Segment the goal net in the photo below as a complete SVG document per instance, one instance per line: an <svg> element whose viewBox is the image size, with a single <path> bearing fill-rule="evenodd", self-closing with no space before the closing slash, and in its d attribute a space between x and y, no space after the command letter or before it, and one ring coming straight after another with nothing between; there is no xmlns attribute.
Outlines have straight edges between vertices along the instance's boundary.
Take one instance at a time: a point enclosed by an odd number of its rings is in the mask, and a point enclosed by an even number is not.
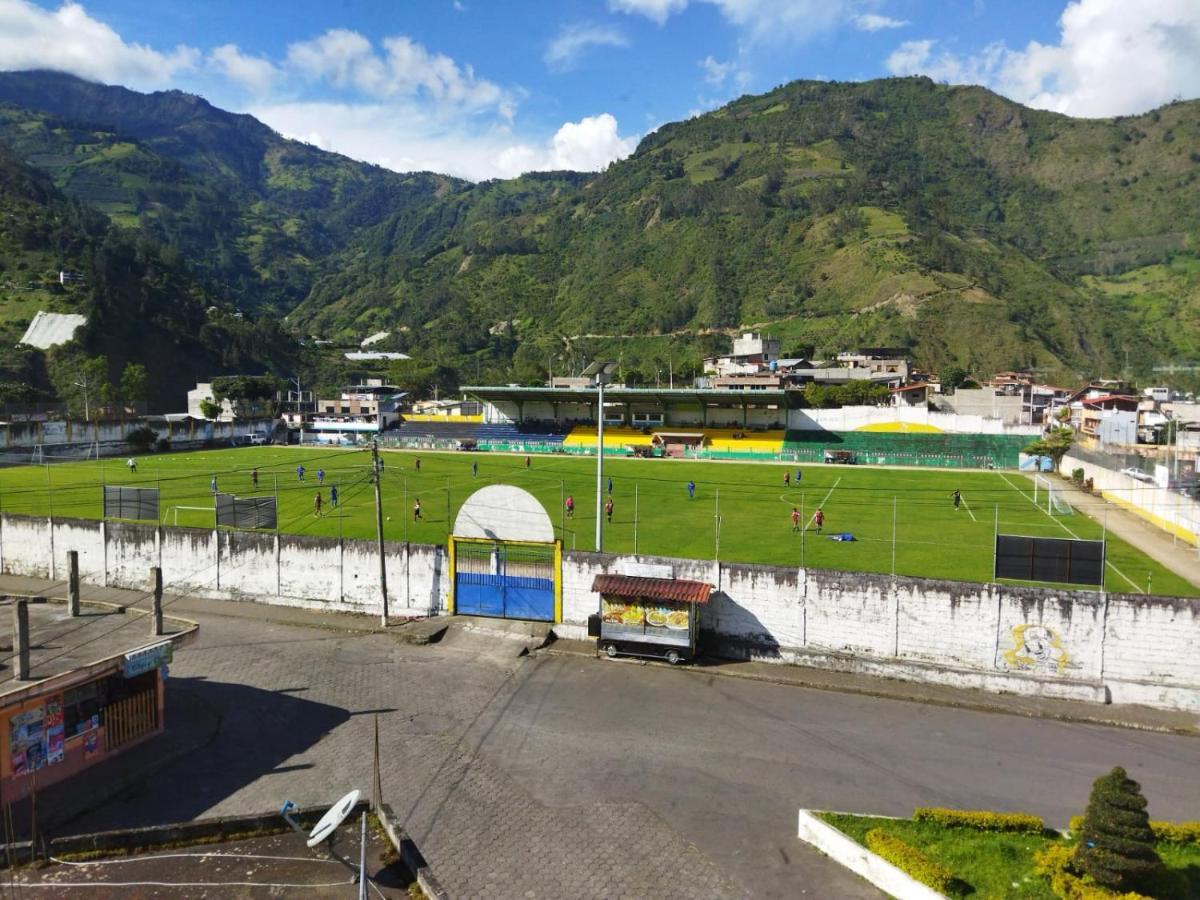
<svg viewBox="0 0 1200 900"><path fill-rule="evenodd" d="M1073 515L1073 509L1063 495L1063 490L1049 479L1041 475L1035 475L1034 480L1034 498L1035 504L1049 515Z"/></svg>
<svg viewBox="0 0 1200 900"><path fill-rule="evenodd" d="M32 448L30 463L36 465L86 461L99 459L98 444L94 442L87 445L52 445L37 444Z"/></svg>

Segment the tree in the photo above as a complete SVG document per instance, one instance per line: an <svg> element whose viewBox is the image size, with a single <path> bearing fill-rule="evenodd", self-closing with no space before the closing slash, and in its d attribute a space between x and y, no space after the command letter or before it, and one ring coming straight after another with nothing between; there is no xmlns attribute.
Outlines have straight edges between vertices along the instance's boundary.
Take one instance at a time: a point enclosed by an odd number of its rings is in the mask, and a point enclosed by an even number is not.
<svg viewBox="0 0 1200 900"><path fill-rule="evenodd" d="M120 395L123 402L128 403L143 403L148 399L149 391L149 376L145 365L130 362L125 365L120 380Z"/></svg>
<svg viewBox="0 0 1200 900"><path fill-rule="evenodd" d="M1074 431L1069 428L1058 427L1051 430L1041 438L1031 443L1024 448L1023 452L1030 455L1049 457L1053 462L1056 473L1059 469L1062 459L1070 449L1074 438Z"/></svg>
<svg viewBox="0 0 1200 900"><path fill-rule="evenodd" d="M943 394L952 393L965 384L968 378L968 374L962 367L956 366L947 366L942 369L940 374L941 378L941 386Z"/></svg>
<svg viewBox="0 0 1200 900"><path fill-rule="evenodd" d="M222 404L217 402L211 398L204 398L200 400L199 407L203 416L208 419L215 420L219 418L224 409Z"/></svg>
<svg viewBox="0 0 1200 900"><path fill-rule="evenodd" d="M111 399L112 388L108 376L108 362L103 356L87 357L77 346L68 344L52 349L47 358L47 369L50 380L58 396L67 406L69 413L91 420L95 419L98 408Z"/></svg>
<svg viewBox="0 0 1200 900"><path fill-rule="evenodd" d="M1083 874L1090 876L1099 884L1117 891L1132 891L1144 886L1162 873L1162 863L1158 855L1146 808L1147 802L1138 783L1128 778L1124 768L1115 767L1112 771L1094 781L1073 861L1074 867Z"/></svg>
<svg viewBox="0 0 1200 900"><path fill-rule="evenodd" d="M271 403L280 389L278 381L272 376L225 376L214 379L212 383L214 398L218 402L226 400L230 401L235 417L242 418L269 414Z"/></svg>

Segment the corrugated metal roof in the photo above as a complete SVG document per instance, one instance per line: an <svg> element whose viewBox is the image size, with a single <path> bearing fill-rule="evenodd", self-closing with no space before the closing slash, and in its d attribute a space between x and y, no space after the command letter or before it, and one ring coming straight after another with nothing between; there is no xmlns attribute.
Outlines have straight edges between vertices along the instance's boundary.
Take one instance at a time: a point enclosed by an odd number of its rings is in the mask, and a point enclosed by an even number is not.
<svg viewBox="0 0 1200 900"><path fill-rule="evenodd" d="M45 350L70 341L78 328L86 324L87 317L77 314L64 314L38 311L19 343Z"/></svg>
<svg viewBox="0 0 1200 900"><path fill-rule="evenodd" d="M592 588L593 592L628 597L633 597L681 602L707 603L712 589L709 583L678 579L667 579L606 574L595 576Z"/></svg>

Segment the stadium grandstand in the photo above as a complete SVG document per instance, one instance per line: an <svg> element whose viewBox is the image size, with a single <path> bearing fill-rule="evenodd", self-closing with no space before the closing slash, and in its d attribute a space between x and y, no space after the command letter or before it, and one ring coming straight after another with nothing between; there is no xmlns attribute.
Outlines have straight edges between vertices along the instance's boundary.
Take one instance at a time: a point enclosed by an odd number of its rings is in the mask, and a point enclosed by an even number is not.
<svg viewBox="0 0 1200 900"><path fill-rule="evenodd" d="M804 409L802 391L773 389L630 388L615 386L604 389L604 454L707 459L765 460L979 468L1017 468L1021 449L1032 440L1029 434L948 432L931 426L882 421L892 415L885 409L866 410L882 422L840 431L819 426L815 411ZM513 452L594 455L598 444L598 398L596 389L501 386L468 386L462 391L484 405L479 421L446 421L442 416L408 420L384 437L385 444L430 449L472 449Z"/></svg>

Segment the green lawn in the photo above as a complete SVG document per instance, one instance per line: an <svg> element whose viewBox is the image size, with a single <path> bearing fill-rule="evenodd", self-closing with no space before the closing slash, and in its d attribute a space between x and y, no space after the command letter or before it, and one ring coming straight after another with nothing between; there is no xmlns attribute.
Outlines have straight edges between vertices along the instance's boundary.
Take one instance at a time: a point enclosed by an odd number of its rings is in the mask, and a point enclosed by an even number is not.
<svg viewBox="0 0 1200 900"><path fill-rule="evenodd" d="M1042 536L1100 538L1103 526L1080 514L1051 517L1032 503L1032 482L1021 474L805 465L797 487L795 465L619 459L605 459L605 476L613 479L614 517L605 527L604 550L633 552L635 535L640 553L733 561L888 573L893 571L893 514L895 522L895 573L980 582L992 580L993 531ZM101 483L160 486L164 522L212 527L210 479L215 473L220 491L253 495L249 470L259 468L259 494L279 493L281 531L349 537L374 537L373 495L369 480L369 450L263 447L140 456L136 475L126 471L123 458L0 469L0 510L14 514L97 517L101 514ZM527 470L523 457L499 454L386 451L383 491L387 539L442 544L455 511L472 491L489 483L504 482L527 488L543 502L569 549L594 550L595 458L534 455ZM1109 536L1108 590L1198 596L1199 590L1126 543ZM825 511L825 535L791 532L790 511L795 505L807 522L818 505ZM317 469L325 468L324 516L313 515ZM575 519L564 521L562 499L571 494L576 502ZM337 483L342 501L337 511L329 509L328 487ZM828 533L853 532L855 542L832 542ZM413 523L410 510L420 497L424 521ZM960 488L965 504L956 513L950 494ZM306 483L298 482L295 469L302 461L308 470ZM686 483L696 482L696 498L689 501ZM792 473L792 485L784 487L784 472ZM471 463L478 463L478 478L472 478Z"/></svg>
<svg viewBox="0 0 1200 900"><path fill-rule="evenodd" d="M986 832L968 828L947 827L928 822L822 812L820 817L865 847L867 831L879 828L901 839L951 870L961 884L950 896L984 900L1054 900L1055 896L1044 879L1034 871L1034 853L1063 838L1050 831L1041 835L1013 833ZM1159 854L1172 872L1172 895L1162 900L1181 900L1197 896L1200 889L1200 844L1159 843Z"/></svg>

